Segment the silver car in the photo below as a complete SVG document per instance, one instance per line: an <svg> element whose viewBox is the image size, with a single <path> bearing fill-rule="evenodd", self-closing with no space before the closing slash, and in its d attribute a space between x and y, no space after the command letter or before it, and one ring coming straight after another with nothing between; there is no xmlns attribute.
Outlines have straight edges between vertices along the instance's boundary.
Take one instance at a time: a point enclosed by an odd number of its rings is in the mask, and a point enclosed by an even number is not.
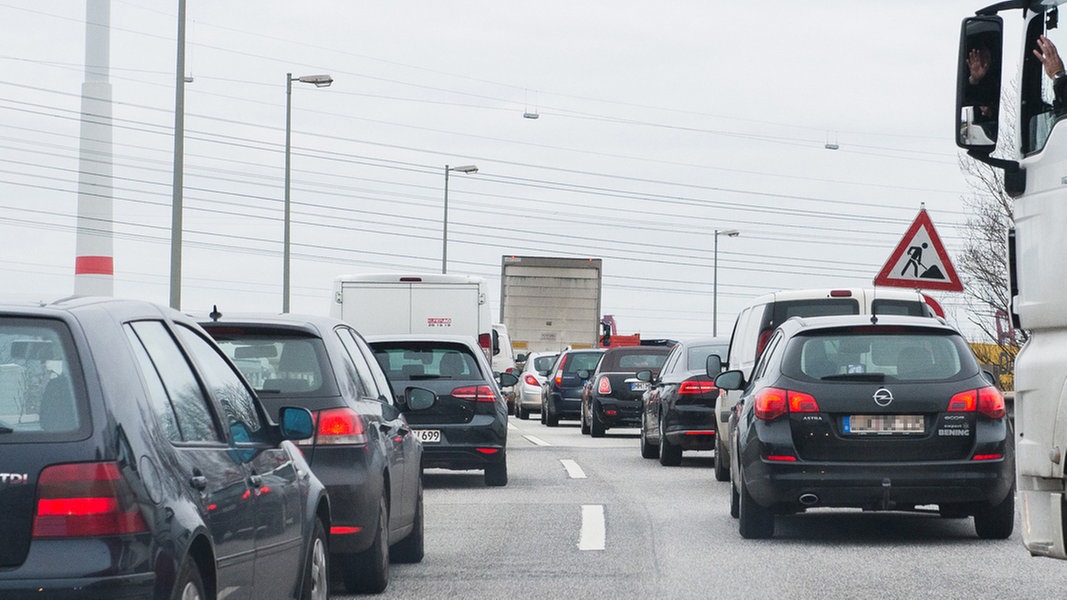
<svg viewBox="0 0 1067 600"><path fill-rule="evenodd" d="M531 352L526 357L524 367L518 375L519 382L516 386L516 400L515 415L521 419L528 419L531 411L540 412L542 401L543 388L550 370L559 353L551 352Z"/></svg>

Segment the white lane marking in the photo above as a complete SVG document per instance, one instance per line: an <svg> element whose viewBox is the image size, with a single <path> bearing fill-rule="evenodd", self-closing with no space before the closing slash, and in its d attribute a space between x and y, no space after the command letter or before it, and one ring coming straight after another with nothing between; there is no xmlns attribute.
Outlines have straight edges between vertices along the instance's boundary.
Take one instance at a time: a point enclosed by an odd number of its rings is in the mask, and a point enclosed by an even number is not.
<svg viewBox="0 0 1067 600"><path fill-rule="evenodd" d="M603 505L582 505L582 523L579 542L578 549L584 551L601 551L605 549L606 535L604 517L604 509Z"/></svg>
<svg viewBox="0 0 1067 600"><path fill-rule="evenodd" d="M535 436L529 435L524 435L523 437L532 443L538 446L551 446L551 444Z"/></svg>
<svg viewBox="0 0 1067 600"><path fill-rule="evenodd" d="M568 459L561 459L560 461L566 470L571 479L577 479L586 478L587 476L581 468L575 461Z"/></svg>

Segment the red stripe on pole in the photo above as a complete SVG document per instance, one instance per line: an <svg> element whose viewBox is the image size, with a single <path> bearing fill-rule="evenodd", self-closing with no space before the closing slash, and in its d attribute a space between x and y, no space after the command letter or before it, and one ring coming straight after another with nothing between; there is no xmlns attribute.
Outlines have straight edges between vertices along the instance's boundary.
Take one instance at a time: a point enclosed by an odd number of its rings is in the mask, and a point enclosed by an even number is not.
<svg viewBox="0 0 1067 600"><path fill-rule="evenodd" d="M113 257L107 256L80 256L76 258L75 275L114 275L113 261Z"/></svg>

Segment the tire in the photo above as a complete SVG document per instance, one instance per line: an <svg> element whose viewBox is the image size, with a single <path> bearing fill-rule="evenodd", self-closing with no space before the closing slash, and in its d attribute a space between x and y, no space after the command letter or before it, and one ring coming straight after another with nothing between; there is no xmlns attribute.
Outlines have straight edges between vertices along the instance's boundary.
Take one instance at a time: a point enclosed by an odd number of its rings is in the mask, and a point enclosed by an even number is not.
<svg viewBox="0 0 1067 600"><path fill-rule="evenodd" d="M508 473L505 453L501 462L487 466L484 471L484 481L486 486L493 487L499 487L506 486L508 482Z"/></svg>
<svg viewBox="0 0 1067 600"><path fill-rule="evenodd" d="M682 448L669 442L664 431L664 419L661 417L659 426L660 430L659 461L662 466L677 466L681 464L682 454Z"/></svg>
<svg viewBox="0 0 1067 600"><path fill-rule="evenodd" d="M541 406L540 417L540 421L542 425L547 425L547 407L543 402Z"/></svg>
<svg viewBox="0 0 1067 600"><path fill-rule="evenodd" d="M659 457L659 445L650 443L647 438L646 427L646 420L644 416L642 416L642 423L640 435L640 449L642 458L653 459Z"/></svg>
<svg viewBox="0 0 1067 600"><path fill-rule="evenodd" d="M308 555L306 559L300 600L329 600L329 583L330 579L328 559L328 541L325 528L320 519L316 518L314 526L313 535L308 551Z"/></svg>
<svg viewBox="0 0 1067 600"><path fill-rule="evenodd" d="M582 434L586 435L590 435L590 426L586 418L584 403L580 410L580 420L581 424L580 429Z"/></svg>
<svg viewBox="0 0 1067 600"><path fill-rule="evenodd" d="M983 539L1006 539L1012 535L1014 527L1015 510L1014 501L1015 492L1013 488L1005 499L998 505L982 510L974 515L974 524L977 535Z"/></svg>
<svg viewBox="0 0 1067 600"><path fill-rule="evenodd" d="M424 543L425 539L424 524L425 523L423 494L421 476L417 496L414 519L412 529L408 536L398 542L390 548L390 560L394 563L412 564L421 562L424 557Z"/></svg>
<svg viewBox="0 0 1067 600"><path fill-rule="evenodd" d="M590 411L591 415L590 416L591 423L590 424L590 435L594 438L603 438L607 429L605 425L600 419L595 411L591 406Z"/></svg>
<svg viewBox="0 0 1067 600"><path fill-rule="evenodd" d="M735 486L731 482L730 486L731 492L730 517L735 518L739 518L740 511L739 507L740 501L740 496Z"/></svg>
<svg viewBox="0 0 1067 600"><path fill-rule="evenodd" d="M176 579L174 589L172 595L172 600L206 600L206 595L201 573L198 566L192 558L187 556L183 561Z"/></svg>
<svg viewBox="0 0 1067 600"><path fill-rule="evenodd" d="M724 482L730 481L729 458L726 451L725 444L718 433L716 434L714 474L717 481Z"/></svg>
<svg viewBox="0 0 1067 600"><path fill-rule="evenodd" d="M741 536L746 539L763 539L772 538L774 531L774 515L770 510L757 504L747 490L742 475L737 483L739 489L739 531Z"/></svg>
<svg viewBox="0 0 1067 600"><path fill-rule="evenodd" d="M521 420L527 420L529 417L529 411L520 404L516 404L516 416Z"/></svg>
<svg viewBox="0 0 1067 600"><path fill-rule="evenodd" d="M374 540L369 548L363 552L343 555L343 579L347 590L351 593L380 593L387 588L389 577L388 509L385 497L380 498L379 511Z"/></svg>

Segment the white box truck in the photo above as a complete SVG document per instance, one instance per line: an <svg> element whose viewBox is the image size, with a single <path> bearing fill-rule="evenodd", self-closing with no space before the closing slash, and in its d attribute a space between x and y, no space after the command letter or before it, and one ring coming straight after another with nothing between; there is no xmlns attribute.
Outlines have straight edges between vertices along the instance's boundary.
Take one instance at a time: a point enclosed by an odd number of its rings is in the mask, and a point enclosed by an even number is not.
<svg viewBox="0 0 1067 600"><path fill-rule="evenodd" d="M537 351L558 352L566 348L598 348L601 313L602 260L597 258L536 257L508 255L502 257L501 280L501 320L508 328L516 355Z"/></svg>
<svg viewBox="0 0 1067 600"><path fill-rule="evenodd" d="M376 274L343 275L335 278L330 314L349 323L364 335L408 333L436 333L454 335L469 335L476 339L490 361L493 335L491 312L489 308L486 279L480 277L448 274L425 274L385 273Z"/></svg>

